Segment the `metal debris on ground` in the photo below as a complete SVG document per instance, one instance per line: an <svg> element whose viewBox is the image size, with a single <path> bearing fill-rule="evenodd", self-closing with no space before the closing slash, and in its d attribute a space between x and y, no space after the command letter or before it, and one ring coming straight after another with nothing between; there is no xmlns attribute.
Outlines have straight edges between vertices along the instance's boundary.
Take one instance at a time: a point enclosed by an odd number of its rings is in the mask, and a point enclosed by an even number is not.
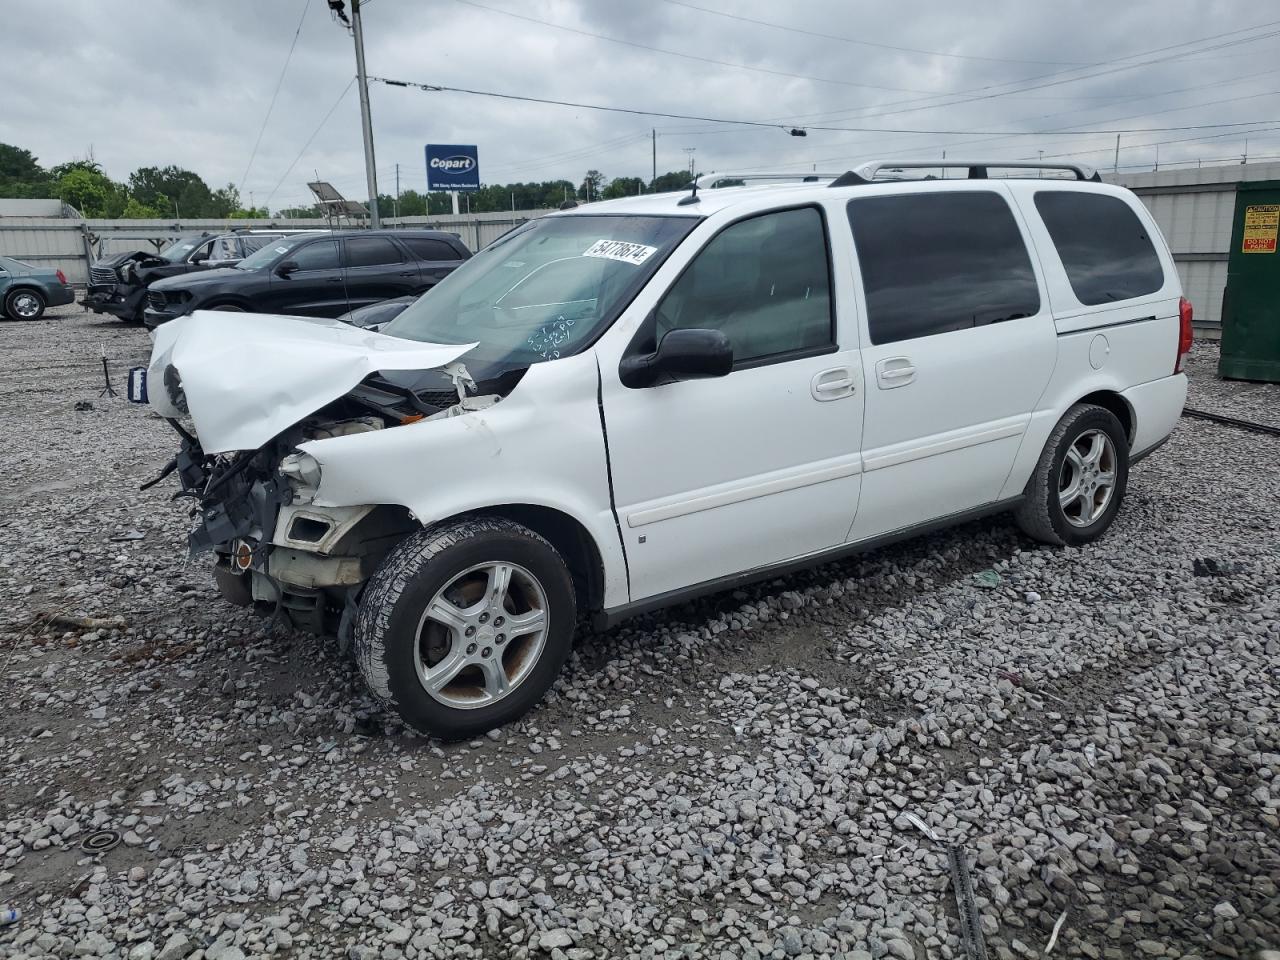
<svg viewBox="0 0 1280 960"><path fill-rule="evenodd" d="M114 535L109 538L110 542L118 542L139 541L145 539L145 533L135 528Z"/></svg>
<svg viewBox="0 0 1280 960"><path fill-rule="evenodd" d="M988 960L980 919L973 893L972 884L967 861L963 847L955 843L947 848L953 887L955 894L961 930L961 935L967 956L972 960Z"/></svg>
<svg viewBox="0 0 1280 960"><path fill-rule="evenodd" d="M117 846L121 840L121 836L117 831L105 829L91 833L85 837L81 844L81 849L87 852L94 853L105 852Z"/></svg>
<svg viewBox="0 0 1280 960"><path fill-rule="evenodd" d="M1056 944L1061 929L1068 915L1069 910L1064 910L1056 922L1052 929L1050 937L1044 951L1046 956L1050 953Z"/></svg>
<svg viewBox="0 0 1280 960"><path fill-rule="evenodd" d="M1198 577L1216 577L1233 575L1243 572L1244 564L1238 561L1226 561L1213 558L1194 558L1192 564L1193 574Z"/></svg>
<svg viewBox="0 0 1280 960"><path fill-rule="evenodd" d="M42 628L52 625L75 629L90 630L103 630L124 629L127 625L126 619L121 616L101 617L75 616L63 613L43 611L38 613L32 618L32 622Z"/></svg>
<svg viewBox="0 0 1280 960"><path fill-rule="evenodd" d="M94 408L93 402L86 400L76 401L74 405L74 410L78 412L85 412L92 411Z"/></svg>
<svg viewBox="0 0 1280 960"><path fill-rule="evenodd" d="M974 579L977 586L986 589L993 589L999 586L1002 582L999 574L995 570L989 569L980 572L974 575Z"/></svg>

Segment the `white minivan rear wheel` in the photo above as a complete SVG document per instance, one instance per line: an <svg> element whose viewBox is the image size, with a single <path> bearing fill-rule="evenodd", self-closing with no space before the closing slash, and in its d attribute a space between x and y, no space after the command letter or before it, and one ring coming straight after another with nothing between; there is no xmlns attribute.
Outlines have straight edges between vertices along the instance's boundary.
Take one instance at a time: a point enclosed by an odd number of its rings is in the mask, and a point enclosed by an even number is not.
<svg viewBox="0 0 1280 960"><path fill-rule="evenodd" d="M1127 436L1121 423L1111 411L1093 404L1076 404L1067 411L1048 439L1015 517L1021 529L1036 540L1057 545L1084 545L1104 534L1115 518L1126 490L1129 461Z"/></svg>
<svg viewBox="0 0 1280 960"><path fill-rule="evenodd" d="M371 578L360 602L354 633L356 659L370 691L414 729L447 740L466 739L515 720L532 708L551 686L570 650L577 615L572 578L562 557L544 538L520 524L498 517L471 517L423 529L394 548Z"/></svg>

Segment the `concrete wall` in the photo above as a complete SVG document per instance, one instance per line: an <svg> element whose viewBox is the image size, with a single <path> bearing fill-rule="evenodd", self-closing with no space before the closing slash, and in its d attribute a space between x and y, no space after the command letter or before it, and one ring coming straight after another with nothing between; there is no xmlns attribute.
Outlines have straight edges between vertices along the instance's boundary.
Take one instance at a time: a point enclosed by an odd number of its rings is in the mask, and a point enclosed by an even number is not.
<svg viewBox="0 0 1280 960"><path fill-rule="evenodd" d="M1222 299L1226 281L1237 184L1244 181L1280 179L1280 161L1137 173L1103 174L1103 179L1132 189L1150 210L1170 245L1186 295L1193 303L1198 328L1220 326Z"/></svg>
<svg viewBox="0 0 1280 960"><path fill-rule="evenodd" d="M323 220L96 220L69 219L46 217L2 217L0 221L0 254L52 269L61 269L73 284L87 284L89 262L102 256L136 249L157 250L179 236L186 234L223 233L234 229L279 227L298 229L327 229L330 223ZM412 217L383 220L384 225L437 229L457 233L474 253L516 226L550 212L546 209L458 216ZM345 229L352 225L344 223L334 225Z"/></svg>

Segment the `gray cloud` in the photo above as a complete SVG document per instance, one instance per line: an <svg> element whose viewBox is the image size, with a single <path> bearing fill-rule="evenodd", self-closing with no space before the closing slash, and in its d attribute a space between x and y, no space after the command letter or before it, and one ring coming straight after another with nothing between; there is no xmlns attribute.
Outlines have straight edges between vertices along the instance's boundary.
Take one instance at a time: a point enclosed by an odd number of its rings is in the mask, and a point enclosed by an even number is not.
<svg viewBox="0 0 1280 960"><path fill-rule="evenodd" d="M1020 62L929 56L792 33L700 12L674 3L571 0L480 0L486 7L756 70L722 66L596 39L449 0L372 0L365 9L369 72L417 81L683 114L835 126L995 131L1178 126L1280 118L1275 89L1278 36L1197 53L1194 46L1124 61L1134 54L1263 23L1268 8L1230 3L1172 4L1165 2L1042 4L996 0L981 7L930 0L903 8L824 0L789 5L690 0L700 6L823 33L904 47ZM0 58L0 140L30 148L48 165L92 152L114 178L122 179L140 165L175 163L199 171L212 185L239 182L305 0L226 0L216 5L157 0L111 5L85 0L47 0L40 4L8 4L5 33L23 39ZM373 85L371 90L380 187L390 193L399 162L402 188L425 187L422 147L427 141L478 143L485 180L580 178L592 166L609 176L650 175L650 129L658 129L659 172L684 166L691 146L700 170L767 167L839 169L873 156L980 155L1007 159L1065 154L1110 167L1115 135L995 137L813 131L801 140L772 129L734 128ZM305 181L317 172L354 198L364 194L357 97L349 91L288 177L286 169L354 73L351 41L319 0L311 0L292 61L244 190L260 203L283 178L272 206L306 200ZM1280 130L1124 133L1121 164L1150 166L1159 147L1161 163L1238 156L1248 135L1250 156L1280 154ZM998 97L1014 83L1052 85ZM1125 71L1115 67L1160 57L1164 62ZM1056 81L1093 72L1101 75L1067 84Z"/></svg>

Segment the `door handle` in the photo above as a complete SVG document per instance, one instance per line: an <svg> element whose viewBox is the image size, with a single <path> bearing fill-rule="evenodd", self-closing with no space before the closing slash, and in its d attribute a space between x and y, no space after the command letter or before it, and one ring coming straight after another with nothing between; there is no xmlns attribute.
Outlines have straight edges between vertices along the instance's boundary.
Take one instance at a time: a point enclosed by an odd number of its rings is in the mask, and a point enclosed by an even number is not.
<svg viewBox="0 0 1280 960"><path fill-rule="evenodd" d="M342 283L342 277L330 277L326 278L326 282L331 283Z"/></svg>
<svg viewBox="0 0 1280 960"><path fill-rule="evenodd" d="M397 276L404 277L412 277L417 275L416 271L406 271L404 272L400 272Z"/></svg>
<svg viewBox="0 0 1280 960"><path fill-rule="evenodd" d="M908 357L892 357L879 360L875 366L878 384L881 389L891 389L903 386L915 381L916 369Z"/></svg>
<svg viewBox="0 0 1280 960"><path fill-rule="evenodd" d="M857 382L854 373L849 367L824 370L813 376L811 383L811 395L817 400L823 402L839 399L853 394Z"/></svg>

